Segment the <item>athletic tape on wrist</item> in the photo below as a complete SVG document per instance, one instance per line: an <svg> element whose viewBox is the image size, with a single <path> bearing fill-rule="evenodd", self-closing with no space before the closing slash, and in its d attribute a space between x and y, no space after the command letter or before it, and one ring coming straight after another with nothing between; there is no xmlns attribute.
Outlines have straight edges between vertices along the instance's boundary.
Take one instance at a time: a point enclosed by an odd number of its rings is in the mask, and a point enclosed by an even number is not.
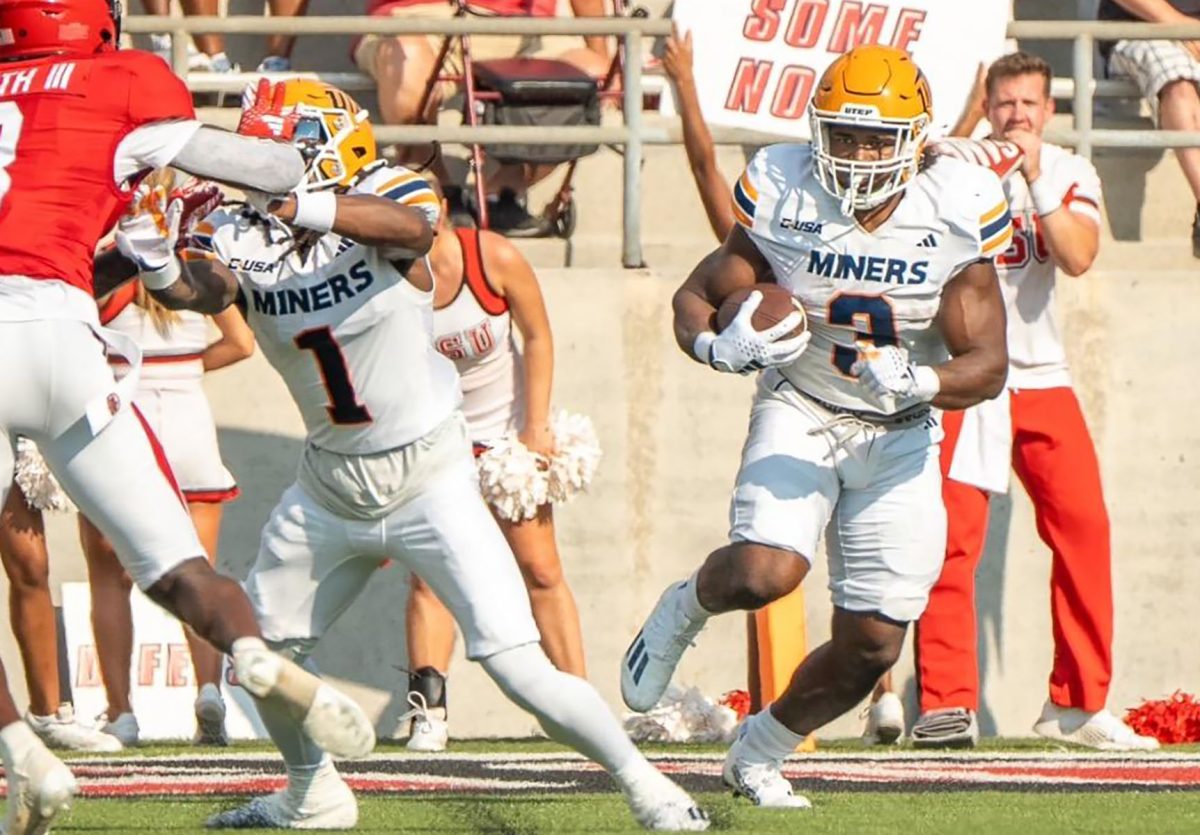
<svg viewBox="0 0 1200 835"><path fill-rule="evenodd" d="M931 401L939 393L941 384L939 376L934 368L930 366L913 365L912 369L914 384L913 395L925 401Z"/></svg>
<svg viewBox="0 0 1200 835"><path fill-rule="evenodd" d="M295 216L293 221L293 225L324 233L331 231L335 223L337 210L336 206L337 198L336 194L327 191L313 192L306 192L298 191L293 193L296 200Z"/></svg>
<svg viewBox="0 0 1200 835"><path fill-rule="evenodd" d="M181 277L181 270L177 258L172 256L163 268L153 271L140 271L138 277L147 290L161 290L174 284Z"/></svg>
<svg viewBox="0 0 1200 835"><path fill-rule="evenodd" d="M1064 195L1058 193L1045 177L1040 177L1029 185L1029 192L1035 208L1038 215L1045 216L1055 211L1062 206Z"/></svg>

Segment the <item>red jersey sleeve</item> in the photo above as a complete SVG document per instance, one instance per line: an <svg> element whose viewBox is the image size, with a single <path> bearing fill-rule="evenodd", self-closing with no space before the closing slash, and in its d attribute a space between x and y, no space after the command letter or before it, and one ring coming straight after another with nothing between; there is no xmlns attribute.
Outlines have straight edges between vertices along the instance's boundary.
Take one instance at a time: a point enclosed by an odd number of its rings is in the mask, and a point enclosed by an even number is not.
<svg viewBox="0 0 1200 835"><path fill-rule="evenodd" d="M127 53L130 72L128 114L133 125L138 126L155 122L196 118L191 94L182 79L175 75L167 64L152 53L131 50Z"/></svg>

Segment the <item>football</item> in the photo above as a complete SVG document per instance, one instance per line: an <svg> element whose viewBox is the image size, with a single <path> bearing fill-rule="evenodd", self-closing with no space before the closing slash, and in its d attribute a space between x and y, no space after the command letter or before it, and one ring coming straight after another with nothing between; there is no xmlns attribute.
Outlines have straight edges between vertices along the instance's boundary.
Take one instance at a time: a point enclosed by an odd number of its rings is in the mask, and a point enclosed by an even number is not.
<svg viewBox="0 0 1200 835"><path fill-rule="evenodd" d="M736 291L724 300L717 313L716 320L717 332L723 331L736 316L741 305L752 292L757 290L762 293L763 299L753 315L751 322L755 330L761 331L769 329L795 311L801 313L801 323L786 337L794 337L803 333L807 326L801 303L789 292L775 283L759 283Z"/></svg>

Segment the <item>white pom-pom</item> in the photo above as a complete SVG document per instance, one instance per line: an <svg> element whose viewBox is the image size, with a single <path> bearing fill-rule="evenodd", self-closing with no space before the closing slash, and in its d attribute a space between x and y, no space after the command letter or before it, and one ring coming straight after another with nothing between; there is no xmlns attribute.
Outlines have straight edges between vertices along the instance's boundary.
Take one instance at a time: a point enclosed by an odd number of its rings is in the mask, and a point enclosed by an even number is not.
<svg viewBox="0 0 1200 835"><path fill-rule="evenodd" d="M35 443L24 437L19 437L17 441L17 451L14 470L14 479L21 490L29 507L41 511L73 512L75 507L52 474L41 455Z"/></svg>
<svg viewBox="0 0 1200 835"><path fill-rule="evenodd" d="M541 458L528 450L516 437L513 432L490 444L490 448L477 459L481 491L485 499L501 517L516 522L533 519L537 514L538 508L548 502L548 484L547 473L540 464Z"/></svg>
<svg viewBox="0 0 1200 835"><path fill-rule="evenodd" d="M560 410L553 419L551 426L555 439L557 451L550 461L548 472L548 491L550 499L556 503L564 503L577 493L587 489L595 475L602 453L592 421L587 416Z"/></svg>
<svg viewBox="0 0 1200 835"><path fill-rule="evenodd" d="M738 721L736 712L708 698L697 688L684 689L672 683L658 704L645 714L630 714L625 717L624 724L626 732L636 742L732 742Z"/></svg>

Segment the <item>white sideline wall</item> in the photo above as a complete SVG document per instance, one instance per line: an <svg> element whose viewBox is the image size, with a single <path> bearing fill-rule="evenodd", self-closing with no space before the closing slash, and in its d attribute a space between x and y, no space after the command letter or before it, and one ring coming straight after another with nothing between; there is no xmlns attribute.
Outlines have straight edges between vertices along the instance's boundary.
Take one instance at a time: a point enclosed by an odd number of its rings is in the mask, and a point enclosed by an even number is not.
<svg viewBox="0 0 1200 835"><path fill-rule="evenodd" d="M669 297L682 275L580 269L541 271L557 342L556 404L592 415L606 452L594 489L558 513L560 549L582 613L590 677L613 706L619 705L617 668L622 650L667 582L685 576L726 534L726 503L744 434L752 381L708 371L677 352L670 332ZM1111 706L1121 708L1195 684L1187 673L1200 668L1200 646L1175 627L1200 582L1200 549L1191 530L1199 489L1200 430L1190 418L1200 410L1178 336L1189 333L1196 306L1182 289L1192 276L1181 271L1098 273L1063 284L1061 310L1079 391L1098 444L1113 523L1116 588L1116 670ZM1016 484L1012 498L996 501L989 550L980 571L979 615L985 688L982 716L985 732L1024 735L1039 711L1051 658L1048 594L1049 556L1034 530L1029 502ZM221 550L221 567L243 577L256 549L258 529L295 470L301 432L299 419L282 385L260 355L207 381L228 462L245 494L227 510ZM382 571L365 595L332 631L315 656L324 671L346 681L380 718L380 732L389 733L404 705L392 696L404 687L403 573L394 567ZM453 732L460 736L525 735L534 722L508 705L477 668L459 659L454 662L450 688ZM729 614L714 621L681 665L679 680L714 696L745 684L745 619ZM72 519L56 514L49 523L54 583L85 578ZM807 584L810 637L815 642L827 636L829 607L821 558ZM0 648L19 707L26 705L19 658L7 629L0 631ZM852 714L825 729L828 736L856 735L859 720ZM907 651L896 680L912 706L911 659Z"/></svg>

